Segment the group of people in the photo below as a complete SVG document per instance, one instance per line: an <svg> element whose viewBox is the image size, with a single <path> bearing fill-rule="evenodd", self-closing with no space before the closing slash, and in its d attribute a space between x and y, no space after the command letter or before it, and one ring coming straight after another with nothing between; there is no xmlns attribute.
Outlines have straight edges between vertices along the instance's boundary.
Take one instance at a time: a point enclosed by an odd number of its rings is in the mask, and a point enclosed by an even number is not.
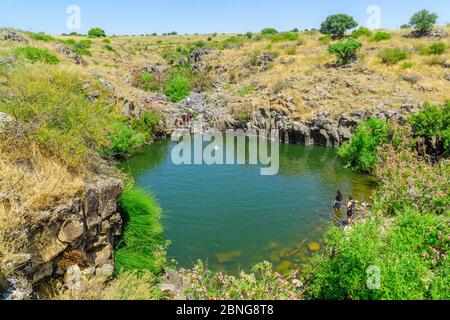
<svg viewBox="0 0 450 320"><path fill-rule="evenodd" d="M353 198L352 196L349 196L347 201L345 205L346 205L347 215L347 221L348 225L353 223L353 218L356 212L356 202ZM343 208L344 204L344 197L342 193L338 190L337 192L335 201L333 206L334 210L340 210Z"/></svg>
<svg viewBox="0 0 450 320"><path fill-rule="evenodd" d="M190 113L186 114L181 115L181 119L177 117L175 120L175 123L174 123L176 127L185 126L190 126L191 122L193 118L193 115Z"/></svg>

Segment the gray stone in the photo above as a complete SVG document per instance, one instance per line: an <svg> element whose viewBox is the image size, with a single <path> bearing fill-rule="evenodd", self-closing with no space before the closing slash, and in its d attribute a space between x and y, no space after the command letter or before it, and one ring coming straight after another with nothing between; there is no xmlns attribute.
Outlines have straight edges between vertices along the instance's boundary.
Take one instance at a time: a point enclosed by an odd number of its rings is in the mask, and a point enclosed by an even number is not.
<svg viewBox="0 0 450 320"><path fill-rule="evenodd" d="M72 244L81 238L84 233L84 224L82 221L78 220L74 217L72 217L64 222L58 234L58 237L59 241L64 242L62 243Z"/></svg>
<svg viewBox="0 0 450 320"><path fill-rule="evenodd" d="M6 114L1 112L0 113L0 129L9 123L13 121L13 119Z"/></svg>
<svg viewBox="0 0 450 320"><path fill-rule="evenodd" d="M36 267L34 267L33 276L33 283L36 283L47 277L51 276L53 273L53 262L51 261L46 263L45 263Z"/></svg>
<svg viewBox="0 0 450 320"><path fill-rule="evenodd" d="M100 91L96 90L90 92L86 95L88 99L89 100L92 102L96 102L97 100L100 96Z"/></svg>
<svg viewBox="0 0 450 320"><path fill-rule="evenodd" d="M73 265L68 268L64 278L65 286L70 290L80 290L81 288L81 281L82 273L80 267L77 265Z"/></svg>
<svg viewBox="0 0 450 320"><path fill-rule="evenodd" d="M84 64L85 62L81 56L73 49L63 44L58 44L57 47L58 52L65 57L71 60L76 64L81 65L79 64Z"/></svg>
<svg viewBox="0 0 450 320"><path fill-rule="evenodd" d="M5 34L3 38L5 39L3 40L9 40L17 42L26 43L28 43L28 40L27 40L21 35L15 32L11 31Z"/></svg>
<svg viewBox="0 0 450 320"><path fill-rule="evenodd" d="M35 298L35 295L33 291L32 285L24 278L15 277L11 277L7 279L8 286L4 292L0 292L0 300L14 300L18 301L27 300L31 300Z"/></svg>

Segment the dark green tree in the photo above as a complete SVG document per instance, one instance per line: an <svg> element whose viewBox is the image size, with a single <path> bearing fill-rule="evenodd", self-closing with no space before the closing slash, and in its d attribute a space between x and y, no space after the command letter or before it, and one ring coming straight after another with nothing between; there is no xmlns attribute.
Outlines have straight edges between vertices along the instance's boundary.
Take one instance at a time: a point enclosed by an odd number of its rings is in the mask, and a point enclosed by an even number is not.
<svg viewBox="0 0 450 320"><path fill-rule="evenodd" d="M431 13L429 11L425 10L421 10L412 16L410 21L410 25L414 26L416 30L417 30L422 33L425 33L431 30L436 22L437 22L438 16L435 12Z"/></svg>
<svg viewBox="0 0 450 320"><path fill-rule="evenodd" d="M346 31L357 27L358 23L354 19L354 18L346 14L337 14L329 16L322 24L320 31L322 33L331 35L334 39L338 39L343 37Z"/></svg>
<svg viewBox="0 0 450 320"><path fill-rule="evenodd" d="M106 34L104 30L100 28L94 28L88 31L88 36L97 38L102 37L106 37Z"/></svg>

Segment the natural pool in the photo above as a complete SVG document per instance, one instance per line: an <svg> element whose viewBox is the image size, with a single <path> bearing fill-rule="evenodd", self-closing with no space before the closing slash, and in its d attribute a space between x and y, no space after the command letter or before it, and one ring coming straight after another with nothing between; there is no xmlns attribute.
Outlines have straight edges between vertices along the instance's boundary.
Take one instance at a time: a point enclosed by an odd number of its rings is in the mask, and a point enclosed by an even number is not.
<svg viewBox="0 0 450 320"><path fill-rule="evenodd" d="M255 264L262 261L271 261L278 272L285 272L293 268L299 268L308 256L321 247L324 231L332 222L332 202L338 188L346 196L350 194L360 201L369 201L373 184L371 178L344 168L337 157L336 150L318 146L280 145L280 173L274 176L260 176L260 166L250 165L185 165L177 166L172 163L171 150L176 144L169 141L163 141L148 147L131 159L122 164L122 168L134 176L138 186L154 194L164 211L163 222L166 238L172 242L167 252L170 259L175 259L181 267L191 267L197 259L208 260L209 268L234 273L240 270L248 270Z"/></svg>

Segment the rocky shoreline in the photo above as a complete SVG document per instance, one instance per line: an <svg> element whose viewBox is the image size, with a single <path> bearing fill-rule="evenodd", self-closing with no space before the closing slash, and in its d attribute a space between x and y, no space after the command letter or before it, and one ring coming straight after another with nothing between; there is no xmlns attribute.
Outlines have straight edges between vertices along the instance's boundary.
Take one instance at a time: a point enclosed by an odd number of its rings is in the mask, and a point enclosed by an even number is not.
<svg viewBox="0 0 450 320"><path fill-rule="evenodd" d="M50 277L55 278L64 278L67 288L79 285L82 274L87 275L101 274L107 277L112 276L114 271L114 260L113 256L115 240L122 234L122 219L117 207L117 201L123 190L123 184L120 180L108 178L99 179L87 184L81 196L70 200L66 204L60 205L42 214L43 218L38 224L17 232L26 232L27 243L25 253L14 256L5 264L9 269L10 276L0 276L0 293L0 300L27 300L36 298L35 288L41 281ZM6 199L10 201L17 201L14 199Z"/></svg>

